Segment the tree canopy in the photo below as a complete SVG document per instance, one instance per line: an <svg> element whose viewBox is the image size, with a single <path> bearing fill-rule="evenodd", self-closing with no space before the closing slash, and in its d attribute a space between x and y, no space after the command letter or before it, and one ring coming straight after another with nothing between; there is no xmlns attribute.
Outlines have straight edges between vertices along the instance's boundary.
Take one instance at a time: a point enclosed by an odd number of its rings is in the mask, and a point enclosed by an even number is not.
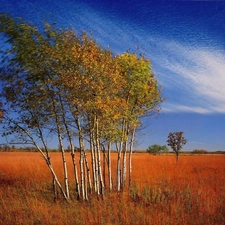
<svg viewBox="0 0 225 225"><path fill-rule="evenodd" d="M183 133L184 132L170 132L168 136L168 141L167 139L168 146L170 146L175 153L176 155L176 160L178 163L178 159L179 153L182 148L182 146L186 144L187 140L184 138Z"/></svg>

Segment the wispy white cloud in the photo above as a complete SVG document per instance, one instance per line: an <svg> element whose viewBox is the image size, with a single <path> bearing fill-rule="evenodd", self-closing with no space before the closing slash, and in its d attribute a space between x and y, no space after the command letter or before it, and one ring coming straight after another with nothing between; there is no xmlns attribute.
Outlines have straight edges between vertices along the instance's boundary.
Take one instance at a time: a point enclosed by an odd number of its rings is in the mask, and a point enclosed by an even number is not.
<svg viewBox="0 0 225 225"><path fill-rule="evenodd" d="M188 45L171 42L167 42L164 40L162 44L164 51L160 57L163 58L160 70L161 68L160 74L164 74L160 78L165 85L165 88L169 91L174 92L174 96L169 99L169 103L164 106L164 111L171 112L175 112L179 111L186 112L192 112L204 114L209 113L225 113L225 54L221 49L205 47L200 46L190 47ZM182 105L178 103L182 101Z"/></svg>
<svg viewBox="0 0 225 225"><path fill-rule="evenodd" d="M188 106L175 104L171 103L172 104L165 104L165 106L163 108L163 112L190 112L202 114L207 114L211 113L211 110L204 108L200 107Z"/></svg>

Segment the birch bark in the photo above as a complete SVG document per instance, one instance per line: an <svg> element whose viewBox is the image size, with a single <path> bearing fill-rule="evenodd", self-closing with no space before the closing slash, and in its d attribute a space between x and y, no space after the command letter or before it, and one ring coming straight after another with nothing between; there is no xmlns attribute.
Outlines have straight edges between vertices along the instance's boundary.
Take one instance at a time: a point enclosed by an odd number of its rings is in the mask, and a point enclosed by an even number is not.
<svg viewBox="0 0 225 225"><path fill-rule="evenodd" d="M62 156L63 167L64 175L64 182L66 194L68 199L69 199L69 190L68 179L67 164L66 160L65 151L63 145L61 130L62 130L60 121L58 113L56 108L55 101L52 97L52 99L53 111L55 115L55 120L57 128L57 133L59 144L60 149Z"/></svg>
<svg viewBox="0 0 225 225"><path fill-rule="evenodd" d="M75 157L75 153L74 148L75 150L74 144L72 139L70 130L69 129L68 124L66 120L66 115L64 105L62 101L62 98L60 94L59 98L61 106L62 111L62 115L63 121L66 131L68 139L70 144L71 150L71 155L73 167L75 182L75 187L76 185L75 191L76 189L77 198L80 199L80 189L78 175L77 166Z"/></svg>
<svg viewBox="0 0 225 225"><path fill-rule="evenodd" d="M132 157L133 149L135 134L136 129L134 128L133 127L131 140L130 144L129 159L129 187L131 186L132 178Z"/></svg>
<svg viewBox="0 0 225 225"><path fill-rule="evenodd" d="M111 163L111 142L109 142L108 145L108 162L107 160L108 164L108 172L109 186L110 191L111 191L113 187L112 184L112 178Z"/></svg>
<svg viewBox="0 0 225 225"><path fill-rule="evenodd" d="M104 183L102 174L101 161L100 147L99 132L99 122L97 116L96 117L96 135L97 141L96 139L97 143L97 152L98 168L99 175L100 185L100 195L101 193L103 200L104 198Z"/></svg>

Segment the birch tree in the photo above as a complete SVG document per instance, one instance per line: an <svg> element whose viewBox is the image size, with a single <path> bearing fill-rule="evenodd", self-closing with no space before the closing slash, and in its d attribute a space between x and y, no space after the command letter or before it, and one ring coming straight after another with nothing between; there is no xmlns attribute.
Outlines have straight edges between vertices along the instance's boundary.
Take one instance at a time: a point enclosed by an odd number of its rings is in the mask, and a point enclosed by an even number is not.
<svg viewBox="0 0 225 225"><path fill-rule="evenodd" d="M134 142L135 132L141 124L141 120L140 120L143 116L147 116L151 115L160 111L159 105L163 100L161 97L161 90L159 86L157 81L151 71L152 67L151 66L150 61L140 54L139 58L136 53L132 54L128 52L117 56L118 63L121 67L121 72L124 77L126 83L119 93L126 103L126 110L123 110L123 113L121 121L121 128L122 136L120 146L118 152L118 164L117 175L118 179L117 183L119 191L121 183L124 187L126 182L127 164L126 156L128 147L128 142L130 142L130 153L129 172L131 177L132 165L131 166L132 151L132 146ZM119 174L122 171L123 176L123 180L121 182ZM123 151L123 162L120 161L121 155ZM121 165L124 166L121 171Z"/></svg>
<svg viewBox="0 0 225 225"><path fill-rule="evenodd" d="M19 78L11 80L12 79L6 79L8 75L8 71L1 70L1 78L4 77L4 80L2 80L4 87L1 93L1 97L4 103L4 115L3 119L4 123L3 129L4 131L3 135L13 135L14 139L11 140L17 144L32 144L36 147L43 157L52 174L54 190L56 189L55 183L58 186L64 198L68 200L67 195L63 189L61 184L59 181L52 165L50 156L47 145L47 140L50 133L46 130L51 128L48 117L50 115L45 113L44 108L45 110L48 106L45 101L37 101L34 95L44 94L37 84L32 86L25 82L25 79L23 83ZM24 88L21 85L21 81L26 87L28 88ZM38 146L38 142L42 143L42 147Z"/></svg>
<svg viewBox="0 0 225 225"><path fill-rule="evenodd" d="M49 77L51 77L52 71L47 67L50 63L49 57L48 59L45 49L49 44L43 36L39 34L35 27L30 26L24 22L18 23L11 18L1 14L1 27L0 31L4 31L8 37L7 41L12 47L7 52L8 54L3 55L3 63L4 67L1 68L1 79L5 87L1 95L5 97L5 104L16 113L21 116L22 121L21 120L17 121L13 120L15 125L23 131L27 136L31 138L30 133L26 128L18 125L21 121L27 124L27 128L32 129L38 124L39 136L41 131L39 120L44 121L45 129L50 128L45 125L50 124L50 120L55 114L56 123L58 130L58 135L61 148L62 148L60 125L57 113L54 96L50 89ZM69 199L68 181L66 163L64 155L62 150L62 155L64 168L66 196L66 199ZM43 141L43 137L41 135L42 142L47 152L46 144ZM32 142L36 147L36 142ZM9 66L5 66L8 62ZM35 113L31 112L35 109ZM40 118L37 117L38 114Z"/></svg>

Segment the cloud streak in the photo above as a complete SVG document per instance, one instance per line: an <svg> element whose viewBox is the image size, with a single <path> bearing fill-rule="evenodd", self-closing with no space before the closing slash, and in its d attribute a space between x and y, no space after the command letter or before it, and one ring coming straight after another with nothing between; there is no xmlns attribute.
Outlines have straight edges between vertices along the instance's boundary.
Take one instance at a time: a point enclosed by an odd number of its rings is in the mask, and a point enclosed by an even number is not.
<svg viewBox="0 0 225 225"><path fill-rule="evenodd" d="M171 112L175 112L179 111L186 112L192 112L205 114L208 113L225 113L225 53L215 48L197 47L199 46L191 47L177 43L168 43L164 45L167 52L164 55L164 63L163 63L165 71L169 71L172 76L164 76L162 81L166 83L166 79L170 79L170 83L166 87L168 91L174 91L173 87L180 87L186 94L186 99L179 99L183 104L179 105L172 99L165 107L164 111ZM169 58L172 54L173 58Z"/></svg>

